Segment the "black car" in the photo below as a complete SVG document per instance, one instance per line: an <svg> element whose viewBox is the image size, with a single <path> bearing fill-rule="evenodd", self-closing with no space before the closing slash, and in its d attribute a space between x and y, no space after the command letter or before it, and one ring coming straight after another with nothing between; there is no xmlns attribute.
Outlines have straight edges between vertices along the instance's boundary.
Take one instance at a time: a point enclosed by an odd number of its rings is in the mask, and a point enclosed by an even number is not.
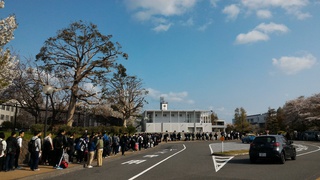
<svg viewBox="0 0 320 180"><path fill-rule="evenodd" d="M294 146L292 145L294 141L288 140L283 136L281 135L266 135L262 136L257 136L250 145L249 154L251 163L255 163L258 159L274 159L278 160L281 164L285 164L286 159L292 158L290 159L294 160L296 159L296 150Z"/></svg>

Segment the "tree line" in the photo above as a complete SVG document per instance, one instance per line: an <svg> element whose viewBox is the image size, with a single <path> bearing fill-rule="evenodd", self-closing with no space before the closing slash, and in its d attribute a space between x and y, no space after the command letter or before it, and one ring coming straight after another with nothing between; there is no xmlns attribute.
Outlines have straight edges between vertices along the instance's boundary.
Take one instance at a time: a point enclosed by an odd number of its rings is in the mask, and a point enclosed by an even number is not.
<svg viewBox="0 0 320 180"><path fill-rule="evenodd" d="M266 115L265 123L262 128L250 124L247 120L247 115L245 110L243 107L239 108L236 108L234 116L235 121L234 125L228 125L227 131L231 131L231 130L239 132L248 133L252 132L257 133L265 133L266 129L270 133L275 134L279 133L286 132L292 133L294 131L301 132L309 130L320 131L320 94L316 94L308 97L301 96L295 99L287 101L283 106L276 109L272 108L268 108Z"/></svg>

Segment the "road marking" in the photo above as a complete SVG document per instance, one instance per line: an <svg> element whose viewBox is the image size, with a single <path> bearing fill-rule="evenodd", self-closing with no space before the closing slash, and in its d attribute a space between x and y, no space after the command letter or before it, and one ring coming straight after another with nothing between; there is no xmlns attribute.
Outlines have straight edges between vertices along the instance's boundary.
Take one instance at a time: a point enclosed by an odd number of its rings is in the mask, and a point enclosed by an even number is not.
<svg viewBox="0 0 320 180"><path fill-rule="evenodd" d="M296 151L299 152L305 150L309 149L308 148L307 146L300 144L294 144L292 145L296 146Z"/></svg>
<svg viewBox="0 0 320 180"><path fill-rule="evenodd" d="M165 150L157 152L156 153L164 154L168 152L168 150L166 148Z"/></svg>
<svg viewBox="0 0 320 180"><path fill-rule="evenodd" d="M144 157L151 158L159 156L157 155L145 155L147 156L142 156Z"/></svg>
<svg viewBox="0 0 320 180"><path fill-rule="evenodd" d="M134 164L139 164L147 160L131 160L123 163L121 164L131 164L129 165Z"/></svg>
<svg viewBox="0 0 320 180"><path fill-rule="evenodd" d="M235 157L233 156L212 156L213 161L215 169L216 173L217 172L226 164L228 164L226 163Z"/></svg>
<svg viewBox="0 0 320 180"><path fill-rule="evenodd" d="M295 156L301 156L313 153L319 151L320 151L320 146L312 145L313 144L309 144L307 145L313 146L318 148L318 149L304 153L297 155Z"/></svg>
<svg viewBox="0 0 320 180"><path fill-rule="evenodd" d="M150 167L138 174L129 179L129 180L133 180L147 172L155 167L169 159L174 156L182 152L186 149L186 147L183 143L183 149L173 154L162 160Z"/></svg>

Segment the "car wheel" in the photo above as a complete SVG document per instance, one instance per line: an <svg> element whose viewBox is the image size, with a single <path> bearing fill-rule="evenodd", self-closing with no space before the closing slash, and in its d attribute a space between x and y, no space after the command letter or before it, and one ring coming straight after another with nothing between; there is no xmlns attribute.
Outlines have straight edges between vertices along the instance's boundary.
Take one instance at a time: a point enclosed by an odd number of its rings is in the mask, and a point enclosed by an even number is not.
<svg viewBox="0 0 320 180"><path fill-rule="evenodd" d="M284 152L281 152L280 157L280 163L283 164L285 163L285 156Z"/></svg>
<svg viewBox="0 0 320 180"><path fill-rule="evenodd" d="M256 163L257 159L258 158L250 157L250 162L252 163Z"/></svg>
<svg viewBox="0 0 320 180"><path fill-rule="evenodd" d="M296 160L296 151L294 149L292 156L291 155L291 160Z"/></svg>

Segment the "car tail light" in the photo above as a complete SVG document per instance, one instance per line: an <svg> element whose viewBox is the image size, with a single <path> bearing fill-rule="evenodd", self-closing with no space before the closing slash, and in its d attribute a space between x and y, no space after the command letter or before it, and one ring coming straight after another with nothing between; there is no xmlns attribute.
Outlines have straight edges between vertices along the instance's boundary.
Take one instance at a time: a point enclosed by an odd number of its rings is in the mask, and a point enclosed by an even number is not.
<svg viewBox="0 0 320 180"><path fill-rule="evenodd" d="M250 147L254 147L255 144L252 142L251 144L250 142Z"/></svg>
<svg viewBox="0 0 320 180"><path fill-rule="evenodd" d="M275 147L280 147L280 143L278 142L276 142L272 145Z"/></svg>

